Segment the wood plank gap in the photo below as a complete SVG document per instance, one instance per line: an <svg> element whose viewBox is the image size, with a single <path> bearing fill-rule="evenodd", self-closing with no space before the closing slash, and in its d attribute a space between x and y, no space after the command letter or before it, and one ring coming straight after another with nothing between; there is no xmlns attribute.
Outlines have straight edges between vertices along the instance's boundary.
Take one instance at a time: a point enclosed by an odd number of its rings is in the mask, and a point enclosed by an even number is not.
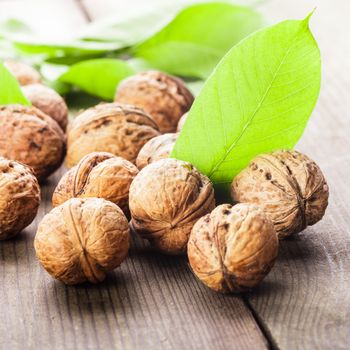
<svg viewBox="0 0 350 350"><path fill-rule="evenodd" d="M267 343L270 350L280 350L265 322L264 321L255 310L254 308L249 301L248 297L247 296L243 294L242 299L245 305L252 315L256 323L257 324L266 340Z"/></svg>

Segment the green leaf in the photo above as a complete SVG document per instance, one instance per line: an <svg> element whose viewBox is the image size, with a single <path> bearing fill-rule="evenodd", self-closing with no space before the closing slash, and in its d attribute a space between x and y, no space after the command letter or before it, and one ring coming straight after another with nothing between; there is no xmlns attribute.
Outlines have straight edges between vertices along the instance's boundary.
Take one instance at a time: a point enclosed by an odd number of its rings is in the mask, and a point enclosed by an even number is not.
<svg viewBox="0 0 350 350"><path fill-rule="evenodd" d="M32 31L30 27L25 23L19 20L15 19L8 19L0 23L0 36L5 36L10 34L19 33L27 33Z"/></svg>
<svg viewBox="0 0 350 350"><path fill-rule="evenodd" d="M69 83L78 87L89 94L100 97L107 100L112 100L114 96L116 88L120 81L129 76L134 74L134 70L130 67L126 61L114 59L96 59L78 63L70 67L68 71L63 74L59 79L62 82Z"/></svg>
<svg viewBox="0 0 350 350"><path fill-rule="evenodd" d="M158 31L169 22L170 22L180 9L184 7L184 4L179 3L177 0L173 2L164 4L164 1L160 2L157 6L150 6L147 4L128 8L129 11L114 14L111 16L88 24L79 35L80 38L85 40L104 41L109 41L114 43L118 43L120 47L129 47L145 40Z"/></svg>
<svg viewBox="0 0 350 350"><path fill-rule="evenodd" d="M223 59L206 83L191 109L187 120L170 156L191 162L203 173L209 176L219 190L223 190L242 169L258 154L284 148L292 149L301 136L319 95L321 70L320 54L317 44L309 30L308 19L301 21L286 21L253 34L232 49Z"/></svg>
<svg viewBox="0 0 350 350"><path fill-rule="evenodd" d="M48 42L42 41L33 37L21 37L15 36L12 40L14 46L21 54L36 55L42 55L44 59L55 57L75 56L100 55L104 54L108 52L118 50L121 45L107 42L99 42L78 40L70 42Z"/></svg>
<svg viewBox="0 0 350 350"><path fill-rule="evenodd" d="M252 9L226 3L205 3L193 5L183 10L165 27L152 37L135 48L135 55L148 61L156 68L178 75L202 78L206 78L225 53L236 43L249 34L262 26L262 19L260 15Z"/></svg>
<svg viewBox="0 0 350 350"><path fill-rule="evenodd" d="M18 82L0 61L0 105L17 104L30 105L30 103L27 99L23 94L21 90L20 86Z"/></svg>

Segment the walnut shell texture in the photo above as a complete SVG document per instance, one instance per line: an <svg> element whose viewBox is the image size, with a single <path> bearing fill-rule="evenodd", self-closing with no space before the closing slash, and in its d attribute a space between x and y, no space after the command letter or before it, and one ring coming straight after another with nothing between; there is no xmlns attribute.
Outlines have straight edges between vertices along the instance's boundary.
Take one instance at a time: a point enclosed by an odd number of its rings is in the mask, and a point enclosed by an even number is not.
<svg viewBox="0 0 350 350"><path fill-rule="evenodd" d="M178 134L172 133L168 133L155 137L150 140L143 146L138 155L136 160L136 164L139 169L141 169L150 164L161 159L168 158L178 137Z"/></svg>
<svg viewBox="0 0 350 350"><path fill-rule="evenodd" d="M29 99L33 106L37 108L55 120L59 125L64 132L67 126L68 120L68 108L64 100L57 92L52 89L41 84L31 84L22 87L22 90L25 96Z"/></svg>
<svg viewBox="0 0 350 350"><path fill-rule="evenodd" d="M75 118L68 133L68 147L66 163L68 167L74 166L86 155L93 152L108 152L121 157L134 163L140 150L147 141L154 137L159 135L158 127L152 119L140 109L132 106L115 103L104 103L88 109Z"/></svg>
<svg viewBox="0 0 350 350"><path fill-rule="evenodd" d="M39 225L34 244L37 256L40 262L50 275L66 284L76 284L88 281L94 283L102 281L106 277L106 272L114 269L122 263L127 254L129 246L129 232L128 221L119 207L113 203L100 198L73 198L49 212L43 219Z"/></svg>
<svg viewBox="0 0 350 350"><path fill-rule="evenodd" d="M190 232L194 224L199 218L212 210L215 206L214 192L213 187L209 179L200 173L189 163L183 161L167 158L151 164L140 171L131 184L129 196L129 205L132 217L131 227L144 238L149 240L151 244L163 253L172 254L180 254L185 251Z"/></svg>
<svg viewBox="0 0 350 350"><path fill-rule="evenodd" d="M19 233L33 221L37 213L40 201L40 188L37 180L30 168L17 162L0 157L0 240L11 238Z"/></svg>
<svg viewBox="0 0 350 350"><path fill-rule="evenodd" d="M63 131L53 119L34 107L26 107L18 105L0 106L0 122L2 127L2 131L0 135L0 155L6 158L15 160L30 166L39 180L44 179L56 170L62 163L65 153L65 137Z"/></svg>
<svg viewBox="0 0 350 350"><path fill-rule="evenodd" d="M30 84L40 83L41 82L41 78L39 73L31 66L22 62L17 61L13 60L7 60L3 63L6 67L22 86Z"/></svg>
<svg viewBox="0 0 350 350"><path fill-rule="evenodd" d="M153 117L162 133L171 132L175 132L179 120L182 115L189 110L193 102L194 98L192 94L187 88L182 80L158 71L146 71L126 79L120 84L116 92L115 101L132 104L143 109Z"/></svg>
<svg viewBox="0 0 350 350"><path fill-rule="evenodd" d="M217 292L240 292L256 286L269 272L273 265L278 253L278 238L273 224L258 206L247 204L238 204L233 207L227 203L219 206L209 214L197 221L192 230L188 244L188 257L193 273L206 285Z"/></svg>
<svg viewBox="0 0 350 350"><path fill-rule="evenodd" d="M309 225L312 225L321 220L327 207L328 202L329 190L325 179L320 169L314 161L297 151L277 151L270 154L261 155L255 158L246 169L243 170L234 180L231 186L231 194L234 201L252 203L261 207L269 218L273 221L277 232L280 238L284 238L302 231Z"/></svg>
<svg viewBox="0 0 350 350"><path fill-rule="evenodd" d="M115 156L111 153L99 152L94 152L82 158L80 162L66 173L59 182L54 192L52 200L53 206L57 206L71 198L76 197L80 198L89 197L94 197L103 198L117 204L127 216L129 212L128 208L129 188L133 179L138 174L138 169L130 162L120 157Z"/></svg>
<svg viewBox="0 0 350 350"><path fill-rule="evenodd" d="M186 112L180 119L177 125L177 132L180 132L182 129L186 121L188 116L188 112Z"/></svg>

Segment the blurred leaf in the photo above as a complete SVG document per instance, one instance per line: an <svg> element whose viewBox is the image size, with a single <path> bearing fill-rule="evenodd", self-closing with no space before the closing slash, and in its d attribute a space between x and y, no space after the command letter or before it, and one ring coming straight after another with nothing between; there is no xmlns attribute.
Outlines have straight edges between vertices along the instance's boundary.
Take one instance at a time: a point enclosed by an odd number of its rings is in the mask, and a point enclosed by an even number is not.
<svg viewBox="0 0 350 350"><path fill-rule="evenodd" d="M173 157L191 162L203 173L209 176L219 190L223 190L242 169L258 154L284 148L292 148L301 136L319 95L320 85L321 66L319 49L309 29L308 19L301 21L286 21L253 34L232 49L222 60L206 83L195 101L171 155Z"/></svg>
<svg viewBox="0 0 350 350"><path fill-rule="evenodd" d="M19 33L29 33L32 31L30 27L25 23L19 20L15 19L9 19L2 22L0 22L0 36L5 36L10 34Z"/></svg>
<svg viewBox="0 0 350 350"><path fill-rule="evenodd" d="M20 86L18 82L15 78L0 61L0 105L15 104L30 105L30 103L27 99L23 94L21 90Z"/></svg>
<svg viewBox="0 0 350 350"><path fill-rule="evenodd" d="M119 44L120 48L125 47L129 47L145 40L159 30L171 20L182 7L186 6L176 1L169 4L160 3L156 6L149 6L145 1L145 6L132 7L129 12L125 13L114 14L110 17L99 20L90 24L80 33L79 37L84 40L107 41Z"/></svg>
<svg viewBox="0 0 350 350"><path fill-rule="evenodd" d="M42 42L38 39L32 38L21 38L16 37L13 41L13 44L16 49L23 53L32 55L35 54L39 54L43 55L43 58L61 57L68 56L72 57L76 56L93 55L102 54L119 49L120 47L119 45L112 43L97 42L87 41L77 41L65 43L58 43L50 42L52 43Z"/></svg>
<svg viewBox="0 0 350 350"><path fill-rule="evenodd" d="M114 59L95 59L79 63L76 64L70 67L67 72L62 75L59 79L62 82L68 83L78 87L89 94L100 97L107 100L113 100L116 88L120 81L129 76L134 74L134 70L130 67L126 61Z"/></svg>
<svg viewBox="0 0 350 350"><path fill-rule="evenodd" d="M99 58L101 57L101 54L90 54L88 55L70 56L56 57L52 57L45 60L46 63L58 65L64 65L68 66L84 61Z"/></svg>
<svg viewBox="0 0 350 350"><path fill-rule="evenodd" d="M134 51L136 56L147 60L150 64L159 69L178 75L202 78L206 78L225 53L235 44L249 34L262 26L262 18L255 10L245 7L238 6L227 3L207 3L193 5L183 10L165 27L152 37L136 47Z"/></svg>

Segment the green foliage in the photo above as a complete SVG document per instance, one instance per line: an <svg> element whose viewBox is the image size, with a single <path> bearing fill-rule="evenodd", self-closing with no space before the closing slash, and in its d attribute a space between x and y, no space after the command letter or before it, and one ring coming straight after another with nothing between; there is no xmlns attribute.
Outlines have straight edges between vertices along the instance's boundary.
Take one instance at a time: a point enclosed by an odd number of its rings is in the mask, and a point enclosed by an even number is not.
<svg viewBox="0 0 350 350"><path fill-rule="evenodd" d="M301 21L286 21L255 33L234 47L223 59L206 83L195 101L171 155L173 157L191 162L203 173L209 176L219 190L223 190L242 169L258 154L284 148L292 148L301 136L319 95L321 70L320 53L317 45L309 29L308 19Z"/></svg>
<svg viewBox="0 0 350 350"><path fill-rule="evenodd" d="M27 99L23 94L21 90L20 86L18 82L2 63L0 61L0 105L17 104L30 105L30 103Z"/></svg>
<svg viewBox="0 0 350 350"><path fill-rule="evenodd" d="M71 66L59 79L62 82L74 85L86 92L92 95L97 96L103 99L109 100L113 99L116 88L120 81L129 76L134 74L134 70L130 67L126 61L114 59L109 59L96 59L78 63Z"/></svg>
<svg viewBox="0 0 350 350"><path fill-rule="evenodd" d="M234 5L227 3L205 3L190 6L183 10L166 26L153 36L135 48L135 55L144 59L156 68L178 75L202 78L206 78L225 53L235 44L247 35L261 27L262 23L261 16L255 11L249 8Z"/></svg>

